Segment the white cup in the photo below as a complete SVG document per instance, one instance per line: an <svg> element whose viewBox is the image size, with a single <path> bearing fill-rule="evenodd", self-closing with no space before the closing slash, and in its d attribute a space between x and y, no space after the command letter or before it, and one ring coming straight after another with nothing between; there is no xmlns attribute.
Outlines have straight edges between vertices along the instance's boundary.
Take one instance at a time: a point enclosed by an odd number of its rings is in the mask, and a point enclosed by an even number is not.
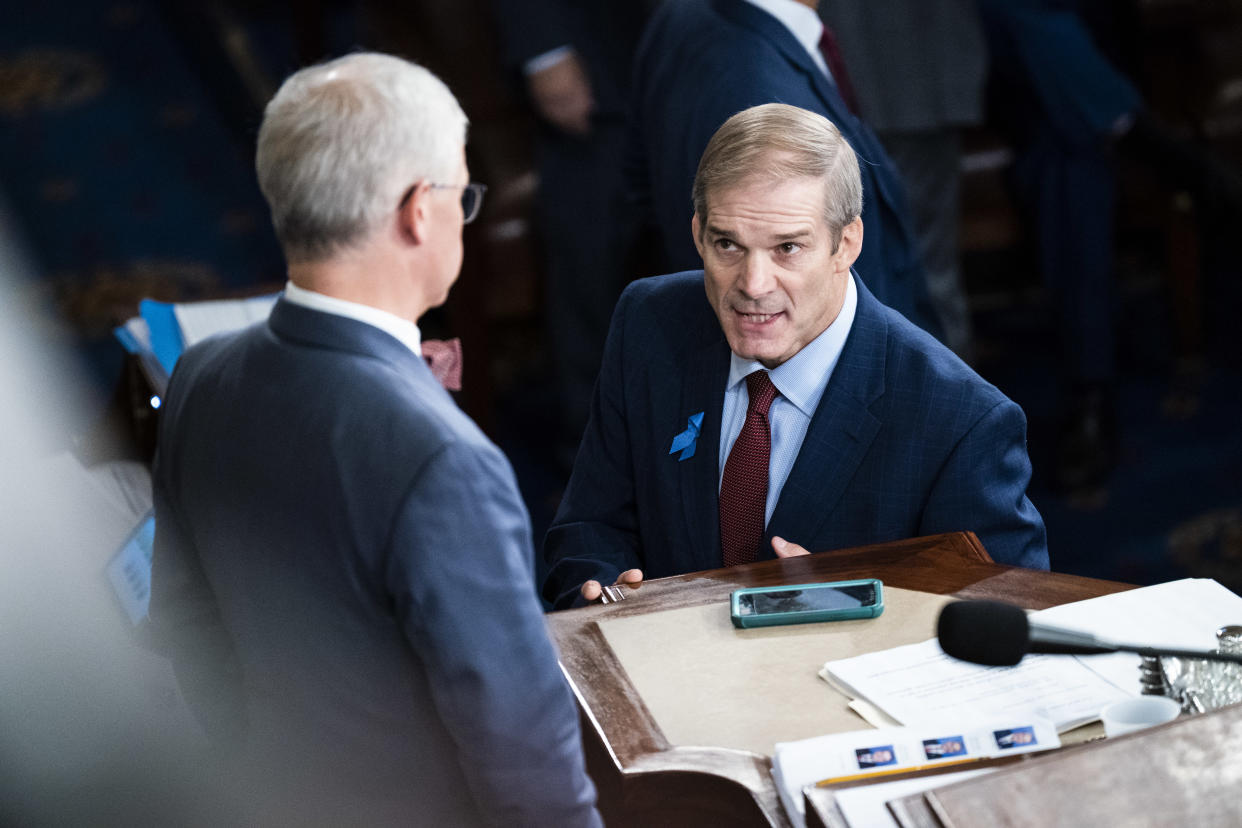
<svg viewBox="0 0 1242 828"><path fill-rule="evenodd" d="M1109 704L1100 712L1106 736L1113 737L1171 721L1181 713L1181 704L1175 700L1167 697L1153 695L1134 698Z"/></svg>

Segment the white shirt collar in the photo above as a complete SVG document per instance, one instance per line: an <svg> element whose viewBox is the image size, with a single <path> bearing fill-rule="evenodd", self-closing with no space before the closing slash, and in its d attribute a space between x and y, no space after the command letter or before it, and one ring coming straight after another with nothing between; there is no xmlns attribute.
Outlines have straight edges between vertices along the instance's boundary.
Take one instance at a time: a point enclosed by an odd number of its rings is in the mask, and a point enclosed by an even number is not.
<svg viewBox="0 0 1242 828"><path fill-rule="evenodd" d="M414 322L374 307L341 299L299 287L290 281L286 283L284 297L289 302L310 309L353 319L375 327L396 338L416 355L421 357L421 332Z"/></svg>
<svg viewBox="0 0 1242 828"><path fill-rule="evenodd" d="M813 416L838 361L853 323L857 305L857 290L851 273L841 311L836 318L823 332L788 360L769 372L769 377L780 393L781 397L794 405L808 418ZM725 389L730 389L755 370L764 370L764 366L757 361L743 359L731 353L729 378Z"/></svg>
<svg viewBox="0 0 1242 828"><path fill-rule="evenodd" d="M831 78L831 74L821 53L819 47L824 25L817 12L813 9L795 0L746 0L748 2L773 16L784 25L805 49L819 68Z"/></svg>

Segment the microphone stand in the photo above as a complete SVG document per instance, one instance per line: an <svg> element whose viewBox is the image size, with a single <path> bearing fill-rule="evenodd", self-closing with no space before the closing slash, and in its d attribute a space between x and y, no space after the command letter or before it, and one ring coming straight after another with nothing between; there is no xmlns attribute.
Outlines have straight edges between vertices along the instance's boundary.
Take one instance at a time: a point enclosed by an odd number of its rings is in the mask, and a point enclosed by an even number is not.
<svg viewBox="0 0 1242 828"><path fill-rule="evenodd" d="M1104 641L1089 634L1041 624L1031 624L1029 630L1030 642L1027 652L1034 654L1066 654L1083 655L1102 654L1114 652L1128 652L1149 657L1165 656L1242 664L1242 653L1188 650L1176 648L1164 648Z"/></svg>

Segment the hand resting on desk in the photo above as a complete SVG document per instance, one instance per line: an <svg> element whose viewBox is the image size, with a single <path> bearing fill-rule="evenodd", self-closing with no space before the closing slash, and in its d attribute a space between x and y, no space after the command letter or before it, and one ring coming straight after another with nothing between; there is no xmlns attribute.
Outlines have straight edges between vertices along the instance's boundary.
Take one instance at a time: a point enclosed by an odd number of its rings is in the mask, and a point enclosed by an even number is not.
<svg viewBox="0 0 1242 828"><path fill-rule="evenodd" d="M810 554L807 550L797 544L785 540L775 535L772 540L773 548L778 558L795 557ZM583 599L588 602L594 602L601 597L603 589L600 583L595 580L588 580L580 587L580 593ZM629 569L621 573L613 585L620 585L624 584L635 585L640 584L643 579L642 569Z"/></svg>
<svg viewBox="0 0 1242 828"><path fill-rule="evenodd" d="M593 602L599 599L602 594L602 586L597 580L588 580L581 586L580 591L582 598L588 602ZM642 569L628 569L619 575L614 585L630 584L637 585L643 580Z"/></svg>
<svg viewBox="0 0 1242 828"><path fill-rule="evenodd" d="M778 558L784 558L802 556L810 554L806 549L795 543L790 542L778 536L773 536L772 541L773 549Z"/></svg>

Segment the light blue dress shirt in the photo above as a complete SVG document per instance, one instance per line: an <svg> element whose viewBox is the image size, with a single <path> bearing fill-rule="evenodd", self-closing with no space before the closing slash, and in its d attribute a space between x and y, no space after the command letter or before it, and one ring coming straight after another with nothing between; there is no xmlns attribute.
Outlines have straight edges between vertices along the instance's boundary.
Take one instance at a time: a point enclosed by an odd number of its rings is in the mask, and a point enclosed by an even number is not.
<svg viewBox="0 0 1242 828"><path fill-rule="evenodd" d="M853 323L857 304L857 289L851 275L841 311L833 322L817 337L786 362L769 371L769 377L779 392L769 411L771 442L768 491L764 525L770 520L782 490L800 450L811 420L835 368ZM744 424L749 401L745 377L756 370L767 370L761 363L731 354L730 370L726 388L721 424L718 490L728 455Z"/></svg>

